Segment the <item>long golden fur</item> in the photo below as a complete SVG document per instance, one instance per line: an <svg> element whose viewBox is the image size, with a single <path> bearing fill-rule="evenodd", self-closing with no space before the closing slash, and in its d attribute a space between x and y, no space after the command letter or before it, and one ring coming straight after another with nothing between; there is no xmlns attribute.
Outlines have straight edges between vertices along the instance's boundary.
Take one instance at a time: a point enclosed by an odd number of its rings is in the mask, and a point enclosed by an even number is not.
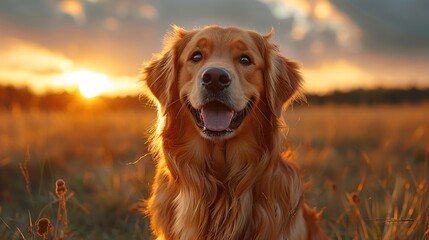
<svg viewBox="0 0 429 240"><path fill-rule="evenodd" d="M155 179L147 208L154 234L161 239L326 239L317 223L318 214L304 204L303 185L298 168L285 158L281 112L283 105L291 99L299 89L302 79L296 63L282 56L278 48L270 39L273 34L261 35L253 31L230 27L209 26L205 28L188 31L175 27L173 32L167 36L163 52L146 65L143 71L143 77L152 97L158 105L158 126L151 141L152 151L157 162ZM211 77L216 78L220 70L225 78L211 82ZM215 73L206 73L215 67Z"/></svg>

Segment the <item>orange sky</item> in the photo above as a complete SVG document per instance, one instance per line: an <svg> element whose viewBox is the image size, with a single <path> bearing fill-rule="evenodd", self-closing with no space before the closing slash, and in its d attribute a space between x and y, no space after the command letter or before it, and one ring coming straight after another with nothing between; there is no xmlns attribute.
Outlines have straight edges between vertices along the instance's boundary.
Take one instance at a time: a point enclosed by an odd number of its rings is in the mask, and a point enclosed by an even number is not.
<svg viewBox="0 0 429 240"><path fill-rule="evenodd" d="M64 91L72 92L77 91L84 81L93 82L97 86L93 86L102 89L101 93L108 96L125 95L136 95L141 91L142 85L138 80L138 68L133 76L109 74L112 71L106 66L104 70L102 65L93 69L83 64L77 63L72 59L59 52L54 51L36 44L18 39L10 39L7 42L3 40L3 44L0 45L0 49L3 58L0 63L0 74L1 84L22 87L29 87L36 93L43 93L47 91L59 92ZM104 85L102 81L100 86L100 76L105 78ZM79 74L86 71L86 74Z"/></svg>
<svg viewBox="0 0 429 240"><path fill-rule="evenodd" d="M412 13L400 10L413 5L389 4L388 0L383 0L385 5L351 3L347 4L334 0L259 0L246 0L220 1L216 4L194 0L170 1L121 1L109 2L98 0L48 0L43 2L27 0L5 0L0 3L0 30L4 33L0 41L0 85L27 86L38 93L49 91L75 91L79 88L99 88L91 94L118 95L137 95L142 89L138 80L139 70L143 62L149 60L152 54L160 51L163 34L170 30L169 24L177 24L188 29L209 24L234 25L255 29L260 32L268 32L272 25L276 30L276 39L285 55L301 63L305 80L305 91L323 93L339 89L386 87L407 87L414 86L429 87L429 31L424 28L424 21L429 19L427 15L421 15L417 6ZM191 10L181 5L194 6Z"/></svg>

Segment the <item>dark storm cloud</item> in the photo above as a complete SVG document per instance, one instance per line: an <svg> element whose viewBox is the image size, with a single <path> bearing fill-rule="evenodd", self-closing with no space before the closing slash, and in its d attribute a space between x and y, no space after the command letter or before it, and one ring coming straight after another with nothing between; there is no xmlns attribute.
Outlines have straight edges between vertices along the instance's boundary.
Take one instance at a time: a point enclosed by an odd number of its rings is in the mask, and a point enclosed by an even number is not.
<svg viewBox="0 0 429 240"><path fill-rule="evenodd" d="M409 0L405 1L395 0L380 0L376 1L370 0L349 1L337 0L330 1L341 11L351 18L354 23L361 29L362 33L364 47L366 47L370 50L398 53L422 52L422 49L426 55L429 51L429 16L428 12L429 8L429 1L423 0Z"/></svg>
<svg viewBox="0 0 429 240"><path fill-rule="evenodd" d="M276 19L267 5L257 0L220 0L216 1L204 0L182 0L180 1L154 1L150 2L159 10L159 15L157 23L160 30L160 37L164 35L166 31L170 31L170 25L174 24L189 29L201 27L209 25L234 26L255 30L261 33L267 33L274 27L276 32L275 40L281 45L283 50L296 56L299 55L299 50L290 48L294 44L288 36L293 24L293 18L281 19Z"/></svg>
<svg viewBox="0 0 429 240"><path fill-rule="evenodd" d="M261 30L265 30L277 21L272 15L269 9L265 4L256 1L242 0L229 1L231 0L210 1L204 0L200 1L192 0L183 0L181 1L153 1L154 6L160 9L160 17L164 23L175 23L189 27L198 27L210 24L233 25L238 25L249 28Z"/></svg>
<svg viewBox="0 0 429 240"><path fill-rule="evenodd" d="M40 26L46 24L51 25L51 20L55 15L55 7L47 1L43 0L37 0L33 1L25 0L2 0L0 3L0 20L7 21L12 21L16 23L27 25Z"/></svg>
<svg viewBox="0 0 429 240"><path fill-rule="evenodd" d="M160 50L160 42L165 32L169 30L169 25L174 24L190 29L190 28L213 24L224 25L236 25L257 30L261 32L267 32L271 27L275 27L277 32L277 40L281 42L283 46L288 46L293 55L306 55L309 47L315 40L324 42L332 54L342 50L336 42L334 30L328 28L321 31L310 31L305 38L299 41L292 41L288 35L292 27L294 21L293 17L286 19L276 19L266 4L255 0L220 0L216 1L202 0L160 1L117 1L113 0L97 1L81 1L84 10L83 15L83 22L77 23L73 17L59 10L58 6L61 0L1 0L0 5L0 27L7 29L9 33L15 34L20 38L29 37L45 46L60 50L68 49L84 51L91 49L101 53L104 46L109 47L116 46L122 50L117 52L129 53L128 48L132 47L147 58L148 50ZM397 1L385 0L376 1L370 0L351 1L331 0L338 10L344 13L360 28L363 38L363 47L372 50L377 50L388 52L429 51L429 15L427 11L429 7L429 2L424 0ZM152 5L157 14L151 18L143 16L139 10L146 4ZM104 24L107 18L114 18L120 25L116 31L107 31ZM310 24L317 24L318 20L309 17ZM119 43L126 43L124 47Z"/></svg>
<svg viewBox="0 0 429 240"><path fill-rule="evenodd" d="M97 65L115 65L117 71L113 74L129 74L138 69L142 60L149 60L153 52L159 51L162 46L162 39L165 33L171 30L170 25L176 24L187 29L209 25L236 25L256 30L262 32L267 32L275 26L279 36L286 36L292 24L292 19L278 20L273 17L269 8L265 4L255 0L228 0L212 1L204 0L160 1L81 1L83 11L79 17L80 21L76 21L76 17L61 11L59 7L61 0L1 0L0 5L0 26L5 34L20 39L25 39L51 49L65 54L76 61L97 70ZM112 22L117 25L117 29L107 29L106 21ZM152 12L145 12L144 6L149 6Z"/></svg>
<svg viewBox="0 0 429 240"><path fill-rule="evenodd" d="M427 81L428 69L423 63L429 61L429 29L426 25L429 21L429 14L425 14L429 6L429 2L422 0L401 1L397 0L351 0L347 1L333 0L308 0L300 2L277 0L139 0L128 1L123 0L0 0L0 37L22 40L61 55L73 62L76 68L80 67L115 76L137 76L142 62L150 60L152 54L161 50L163 35L175 24L190 29L207 25L238 26L252 29L265 34L273 27L276 31L275 40L287 56L304 64L304 73L310 69L315 82L325 81L320 79L319 70L324 63L332 63L335 68L337 60L344 63L356 72L367 72L361 76L369 78L387 75L404 79L409 76ZM334 4L335 8L324 17L317 16L315 9L321 3ZM330 72L334 73L329 66L325 70L327 85L331 77ZM79 5L77 9L64 7L67 1ZM302 26L305 33L297 37L293 33ZM301 3L306 3L309 8L306 12L299 8ZM350 32L350 37L342 38ZM357 36L360 31L362 37Z"/></svg>

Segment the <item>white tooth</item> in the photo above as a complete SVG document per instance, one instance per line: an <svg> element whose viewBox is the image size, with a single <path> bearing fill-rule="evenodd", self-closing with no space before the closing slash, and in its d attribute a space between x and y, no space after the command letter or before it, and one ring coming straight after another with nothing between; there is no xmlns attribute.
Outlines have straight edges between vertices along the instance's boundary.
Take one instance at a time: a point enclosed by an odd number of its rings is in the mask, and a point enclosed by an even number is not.
<svg viewBox="0 0 429 240"><path fill-rule="evenodd" d="M228 128L224 131L231 132L233 131L229 128Z"/></svg>
<svg viewBox="0 0 429 240"><path fill-rule="evenodd" d="M208 130L207 129L204 125L203 130L204 131Z"/></svg>

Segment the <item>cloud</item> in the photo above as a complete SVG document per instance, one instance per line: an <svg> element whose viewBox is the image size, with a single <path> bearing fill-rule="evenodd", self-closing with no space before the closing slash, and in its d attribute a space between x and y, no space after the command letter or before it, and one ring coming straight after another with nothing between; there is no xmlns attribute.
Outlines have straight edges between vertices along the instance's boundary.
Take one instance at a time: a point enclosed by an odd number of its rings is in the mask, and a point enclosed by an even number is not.
<svg viewBox="0 0 429 240"><path fill-rule="evenodd" d="M363 43L368 50L381 52L385 52L403 54L414 54L422 53L426 55L429 53L429 28L427 24L429 21L429 14L426 13L429 8L429 2L420 0L397 1L383 0L374 1L370 0L351 1L331 0L335 7L346 14L360 29L362 33Z"/></svg>
<svg viewBox="0 0 429 240"><path fill-rule="evenodd" d="M296 55L300 57L308 64L317 64L320 56L335 58L341 57L341 55L356 51L360 49L360 39L361 35L360 30L348 17L340 11L328 0L261 0L269 6L274 16L280 19L292 19L293 24L287 33L289 39L294 40L287 42L287 46L296 49Z"/></svg>
<svg viewBox="0 0 429 240"><path fill-rule="evenodd" d="M52 51L39 45L29 42L17 39L9 38L2 38L0 41L0 52L2 52L2 61L0 61L0 84L22 87L28 87L37 93L42 93L46 91L76 91L78 86L78 82L69 81L68 76L74 73L78 73L84 70L79 67L70 59L60 53ZM137 75L133 76L120 76L112 75L107 77L111 83L111 88L106 90L105 95L113 96L122 95L137 95L141 88ZM91 70L92 74L100 74Z"/></svg>
<svg viewBox="0 0 429 240"><path fill-rule="evenodd" d="M59 0L57 4L60 11L69 15L72 16L77 23L83 23L85 20L85 10L83 4L78 0Z"/></svg>
<svg viewBox="0 0 429 240"><path fill-rule="evenodd" d="M165 33L170 30L173 23L189 29L211 24L228 25L236 25L253 29L263 32L268 32L272 26L277 24L277 21L272 15L268 7L261 2L249 0L237 0L233 1L225 0L214 2L205 0L161 1L89 1L67 0L58 1L48 0L41 1L25 0L5 0L0 3L0 24L3 25L2 33L20 39L26 39L57 52L61 52L74 61L76 64L99 71L108 71L108 74L121 75L137 72L142 62L151 58L152 53L159 51L162 46L162 39ZM75 20L84 18L85 22L78 22ZM35 13L30 9L35 9L41 13Z"/></svg>
<svg viewBox="0 0 429 240"><path fill-rule="evenodd" d="M18 86L29 86L38 92L44 91L45 88L49 86L53 79L60 74L73 68L73 62L62 55L62 54L53 52L45 48L35 45L35 44L12 38L2 38L0 41L0 52L2 52L2 61L0 61L0 82L4 84L10 84Z"/></svg>
<svg viewBox="0 0 429 240"><path fill-rule="evenodd" d="M348 90L358 88L395 87L429 87L429 77L427 68L424 61L419 61L414 65L403 65L402 61L393 59L386 61L382 59L378 61L372 61L365 63L343 58L345 59L328 60L319 62L317 65L303 68L302 72L304 80L304 88L306 92L317 93L326 93L334 90ZM367 56L369 60L372 56Z"/></svg>
<svg viewBox="0 0 429 240"><path fill-rule="evenodd" d="M24 69L33 73L48 74L53 74L65 71L73 67L73 62L59 53L55 53L50 50L22 40L10 38L4 38L0 40L0 50L2 53L2 60L0 63L1 68L18 69L20 70Z"/></svg>
<svg viewBox="0 0 429 240"><path fill-rule="evenodd" d="M262 33L268 32L273 26L276 31L275 40L285 55L302 63L310 83L321 88L320 83L315 80L318 72L328 80L331 74L335 80L335 71L342 68L350 70L351 75L367 78L363 82L384 77L393 83L399 83L405 79L427 79L429 70L424 63L429 61L429 30L426 26L429 18L425 11L429 5L421 0L399 1L390 2L383 0L374 2L369 0L355 1L323 0L174 0L121 1L81 0L1 0L0 5L0 26L2 30L2 37L25 40L25 42L58 56L51 59L66 59L74 64L74 68L83 68L113 76L127 76L131 79L138 74L142 62L149 60L153 53L161 51L163 35L171 29L170 25L176 24L187 29L215 24L225 26L233 25L253 29ZM39 66L35 63L27 72L59 71L57 67L52 69ZM326 83L329 89L340 85ZM29 52L29 58L38 59ZM348 64L337 64L344 61Z"/></svg>
<svg viewBox="0 0 429 240"><path fill-rule="evenodd" d="M295 50L292 56L304 63L303 73L307 83L307 90L323 92L332 89L341 89L353 87L367 87L384 86L388 87L411 86L429 86L429 69L423 65L429 65L429 29L426 25L429 20L429 16L424 9L428 9L429 4L419 0L405 1L374 1L366 0L362 1L316 0L261 0L269 5L275 17L280 18L293 18L293 23L290 37L295 40L287 43L286 52L291 48Z"/></svg>
<svg viewBox="0 0 429 240"><path fill-rule="evenodd" d="M11 21L20 25L28 25L34 27L38 27L44 24L50 24L51 18L55 17L56 13L55 6L47 1L16 0L2 0L0 3L0 20L3 22L7 22Z"/></svg>
<svg viewBox="0 0 429 240"><path fill-rule="evenodd" d="M355 88L358 87L372 87L373 82L367 81L374 78L369 74L345 59L341 59L333 62L326 62L322 63L317 67L304 69L303 74L305 81L305 87L306 91L311 92L328 92L334 89L342 89L342 90Z"/></svg>
<svg viewBox="0 0 429 240"><path fill-rule="evenodd" d="M138 11L141 17L148 19L157 19L158 17L158 10L153 6L149 4L144 4L139 7Z"/></svg>

